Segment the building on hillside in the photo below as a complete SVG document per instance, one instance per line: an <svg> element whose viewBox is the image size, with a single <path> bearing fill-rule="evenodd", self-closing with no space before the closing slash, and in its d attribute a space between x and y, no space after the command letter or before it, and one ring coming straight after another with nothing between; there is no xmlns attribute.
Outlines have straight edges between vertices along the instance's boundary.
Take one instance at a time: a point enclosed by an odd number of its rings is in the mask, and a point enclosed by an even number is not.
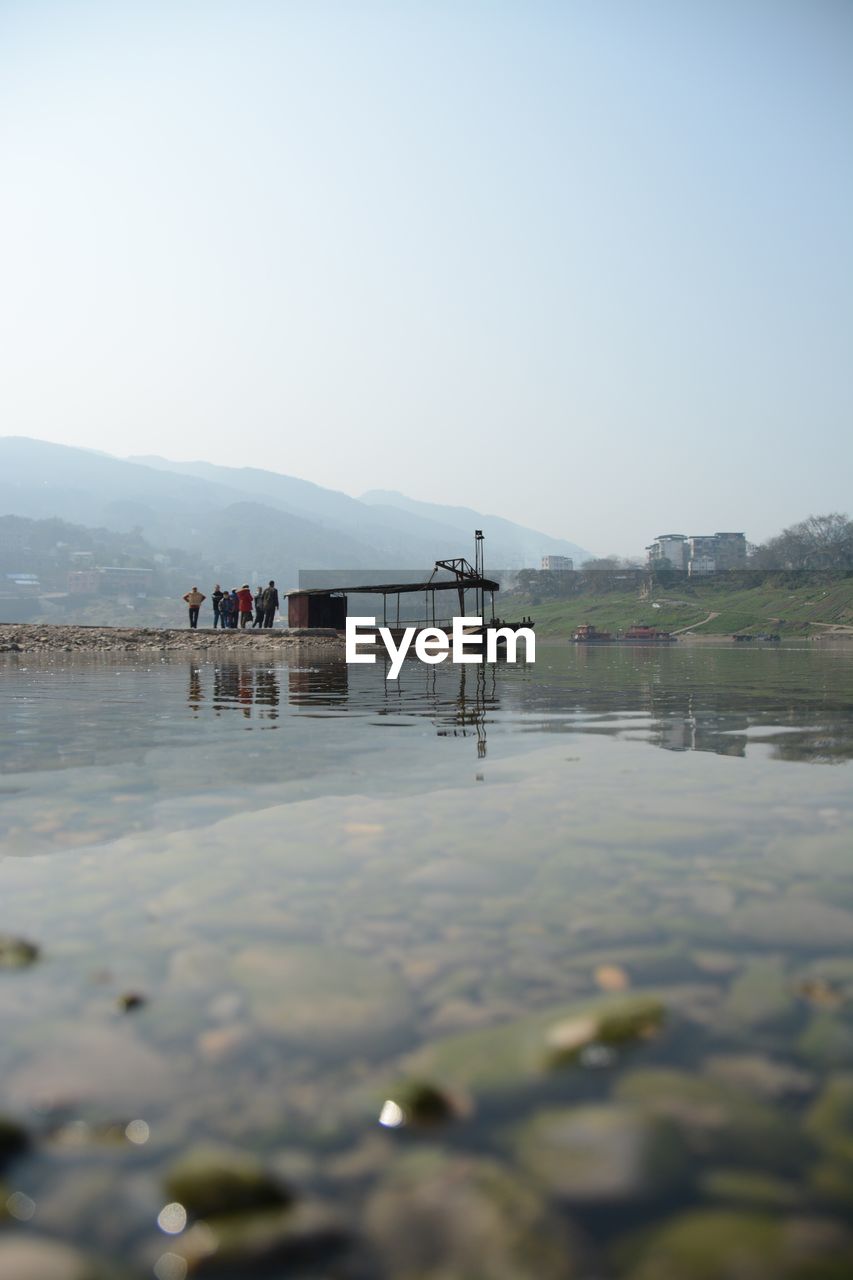
<svg viewBox="0 0 853 1280"><path fill-rule="evenodd" d="M718 532L714 534L715 548L715 557L717 568L724 570L745 568L747 563L747 544L744 532Z"/></svg>
<svg viewBox="0 0 853 1280"><path fill-rule="evenodd" d="M715 573L718 567L716 561L713 556L703 553L695 556L691 556L688 566L688 573L692 576L697 576Z"/></svg>
<svg viewBox="0 0 853 1280"><path fill-rule="evenodd" d="M152 574L149 569L118 566L103 567L69 571L67 584L69 593L76 595L98 594L105 595L145 595L150 591L152 583Z"/></svg>
<svg viewBox="0 0 853 1280"><path fill-rule="evenodd" d="M744 532L718 532L712 535L693 535L689 537L679 534L660 535L646 548L648 569L675 569L697 575L745 568L747 563L747 544Z"/></svg>
<svg viewBox="0 0 853 1280"><path fill-rule="evenodd" d="M99 573L96 567L91 569L73 570L68 573L67 582L67 589L70 595L84 595L97 594L99 589Z"/></svg>
<svg viewBox="0 0 853 1280"><path fill-rule="evenodd" d="M652 544L646 548L649 568L683 570L687 567L687 537L682 534L657 535Z"/></svg>
<svg viewBox="0 0 853 1280"><path fill-rule="evenodd" d="M714 535L693 535L688 540L688 551L686 568L691 575L715 572L717 567L716 554L716 539Z"/></svg>
<svg viewBox="0 0 853 1280"><path fill-rule="evenodd" d="M132 594L144 594L150 590L153 575L149 569L141 568L131 568L120 566L106 566L99 569L100 579L99 590L101 594L113 594L117 595Z"/></svg>
<svg viewBox="0 0 853 1280"><path fill-rule="evenodd" d="M14 572L6 574L6 578L11 588L19 592L32 593L37 593L41 589L39 579L37 575L25 572Z"/></svg>
<svg viewBox="0 0 853 1280"><path fill-rule="evenodd" d="M541 569L544 571L552 571L565 572L572 571L574 567L573 561L571 558L561 555L544 555L541 559Z"/></svg>
<svg viewBox="0 0 853 1280"><path fill-rule="evenodd" d="M689 544L688 572L692 575L697 575L745 568L747 561L747 544L744 532L718 532L712 535L690 536Z"/></svg>

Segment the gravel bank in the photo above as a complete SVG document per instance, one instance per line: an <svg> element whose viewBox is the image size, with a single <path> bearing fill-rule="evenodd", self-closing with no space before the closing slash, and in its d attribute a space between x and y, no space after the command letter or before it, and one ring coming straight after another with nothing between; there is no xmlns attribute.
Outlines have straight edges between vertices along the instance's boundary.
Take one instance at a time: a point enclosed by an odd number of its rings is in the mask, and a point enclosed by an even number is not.
<svg viewBox="0 0 853 1280"><path fill-rule="evenodd" d="M16 623L0 625L0 653L65 653L84 652L107 653L197 652L201 654L241 651L259 655L282 651L291 652L307 647L324 650L331 656L343 651L343 637L332 630L230 630L159 628L130 628Z"/></svg>

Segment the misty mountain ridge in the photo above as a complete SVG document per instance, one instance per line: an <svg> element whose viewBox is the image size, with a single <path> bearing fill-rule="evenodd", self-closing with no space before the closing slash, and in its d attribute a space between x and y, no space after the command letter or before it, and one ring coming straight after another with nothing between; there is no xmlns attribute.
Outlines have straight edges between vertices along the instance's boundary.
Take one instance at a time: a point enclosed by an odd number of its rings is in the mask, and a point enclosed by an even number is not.
<svg viewBox="0 0 853 1280"><path fill-rule="evenodd" d="M0 513L40 519L55 517L78 524L126 532L137 528L153 546L185 548L234 571L273 571L294 583L300 568L393 568L415 564L431 565L435 559L471 554L474 528L484 529L488 564L496 568L538 567L541 554L568 554L578 563L590 554L577 545L471 509L418 502L395 492L372 491L360 500L299 478L257 468L232 468L204 462L178 462L156 457L122 459L103 453L21 437L0 437Z"/></svg>

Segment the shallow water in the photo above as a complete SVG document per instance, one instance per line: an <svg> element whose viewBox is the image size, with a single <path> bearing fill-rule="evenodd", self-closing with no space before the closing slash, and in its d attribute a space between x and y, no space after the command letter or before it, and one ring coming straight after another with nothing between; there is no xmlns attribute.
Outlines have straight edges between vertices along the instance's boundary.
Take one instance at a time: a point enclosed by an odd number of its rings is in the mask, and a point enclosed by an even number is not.
<svg viewBox="0 0 853 1280"><path fill-rule="evenodd" d="M157 1228L170 1166L203 1143L255 1155L336 1230L309 1230L296 1249L284 1213L270 1226L269 1274L368 1277L710 1277L728 1275L729 1249L750 1263L745 1276L842 1276L852 1256L847 1228L853 1184L853 895L851 759L853 755L853 647L777 645L591 649L540 644L535 667L429 667L409 661L398 682L385 682L383 669L330 663L288 664L8 660L0 669L0 930L39 944L37 963L0 973L0 1113L23 1121L33 1145L0 1172L12 1210L0 1238L54 1237L161 1280L181 1278L184 1254L206 1274L244 1276L259 1219L240 1215L235 1250ZM384 1102L404 1103L412 1081L428 1083L445 1103L442 1123L379 1125ZM624 1035L605 1033L602 1010L620 1014ZM581 1037L578 1051L552 1052L566 1035ZM128 992L145 997L130 1013L118 1005Z"/></svg>

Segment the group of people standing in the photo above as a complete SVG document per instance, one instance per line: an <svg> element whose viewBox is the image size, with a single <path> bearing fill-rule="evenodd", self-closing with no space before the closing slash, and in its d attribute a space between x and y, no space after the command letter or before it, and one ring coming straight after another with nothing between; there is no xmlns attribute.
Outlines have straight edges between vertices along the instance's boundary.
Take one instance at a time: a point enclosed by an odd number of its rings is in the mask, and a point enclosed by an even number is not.
<svg viewBox="0 0 853 1280"><path fill-rule="evenodd" d="M245 628L250 625L254 628L272 628L280 601L274 579L265 587L258 586L254 594L248 584L224 592L217 583L211 595L213 611L213 628ZM189 608L189 625L191 629L197 629L200 607L207 597L195 586L183 598Z"/></svg>

